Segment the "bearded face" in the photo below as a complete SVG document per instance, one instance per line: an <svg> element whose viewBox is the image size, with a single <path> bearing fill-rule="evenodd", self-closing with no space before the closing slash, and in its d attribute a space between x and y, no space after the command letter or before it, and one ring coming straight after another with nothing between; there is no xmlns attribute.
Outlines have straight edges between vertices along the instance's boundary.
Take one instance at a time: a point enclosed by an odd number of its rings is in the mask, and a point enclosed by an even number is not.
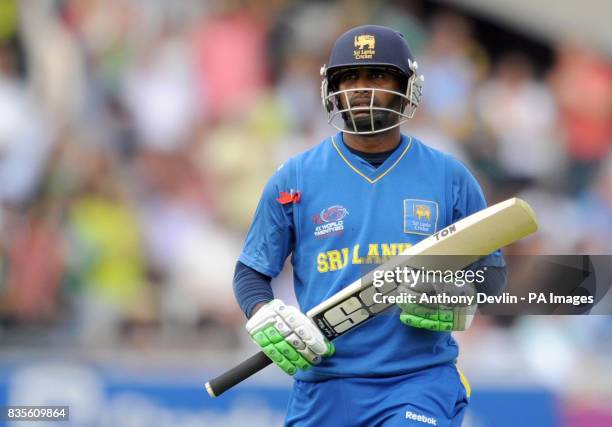
<svg viewBox="0 0 612 427"><path fill-rule="evenodd" d="M353 132L373 135L376 131L392 127L400 121L405 104L401 95L405 90L405 78L387 69L371 67L361 67L342 70L333 78L334 86L338 92L336 99L337 107L340 111L345 124L345 129Z"/></svg>

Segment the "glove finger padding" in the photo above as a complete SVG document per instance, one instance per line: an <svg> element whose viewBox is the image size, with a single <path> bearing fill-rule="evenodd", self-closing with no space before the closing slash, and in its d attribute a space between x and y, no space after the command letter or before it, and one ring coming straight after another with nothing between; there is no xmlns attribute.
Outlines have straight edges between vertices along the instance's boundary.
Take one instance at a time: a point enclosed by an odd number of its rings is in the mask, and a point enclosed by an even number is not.
<svg viewBox="0 0 612 427"><path fill-rule="evenodd" d="M467 329L470 325L477 308L475 287L473 283L465 283L460 286L453 283L421 281L413 284L401 284L398 288L398 292L404 296L407 302L398 304L402 311L400 319L405 325L436 331L459 331Z"/></svg>
<svg viewBox="0 0 612 427"><path fill-rule="evenodd" d="M468 329L472 321L476 311L476 305L461 307L449 307L441 306L437 309L420 306L417 304L401 304L402 313L400 315L400 319L404 324L415 327L427 329L435 331L462 331Z"/></svg>
<svg viewBox="0 0 612 427"><path fill-rule="evenodd" d="M334 351L333 344L325 338L310 319L294 307L285 305L281 300L275 299L261 308L246 324L246 328L252 339L261 347L263 352L284 371L292 376L298 369L307 370L311 365L320 363L322 356L331 356Z"/></svg>

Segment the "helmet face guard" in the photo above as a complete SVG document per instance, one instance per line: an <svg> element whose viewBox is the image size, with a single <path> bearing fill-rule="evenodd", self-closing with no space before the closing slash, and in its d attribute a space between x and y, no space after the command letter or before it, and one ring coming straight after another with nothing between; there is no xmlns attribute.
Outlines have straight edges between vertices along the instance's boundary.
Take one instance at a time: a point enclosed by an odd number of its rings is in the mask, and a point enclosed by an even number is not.
<svg viewBox="0 0 612 427"><path fill-rule="evenodd" d="M417 75L416 71L418 66L416 62L409 60L412 73L407 80L405 93L386 89L368 87L339 90L333 90L327 77L327 70L324 65L320 71L323 78L321 86L321 97L324 108L328 116L328 122L337 130L352 134L369 135L387 131L401 125L413 117L422 98L422 84L424 80L423 75ZM350 95L356 92L368 92L370 97L369 106L352 106L350 100ZM390 105L385 107L374 105L376 92L393 94L398 102L393 101ZM369 126L363 126L362 121L358 124L355 118L355 114L363 111L369 112Z"/></svg>
<svg viewBox="0 0 612 427"><path fill-rule="evenodd" d="M424 77L417 73L417 64L412 55L404 38L399 32L387 27L372 25L366 25L351 29L343 34L336 40L327 65L321 67L321 75L323 79L321 86L321 97L323 106L328 116L328 122L337 129L346 133L368 135L386 131L399 126L413 116L421 100ZM340 72L355 68L382 68L399 76L405 86L399 91L366 87L341 90L334 83L334 78ZM356 91L369 93L370 99L369 106L351 106L349 95ZM386 92L395 95L390 105L384 106L375 105L376 93ZM369 124L361 117L357 118L356 113L364 111L369 112Z"/></svg>

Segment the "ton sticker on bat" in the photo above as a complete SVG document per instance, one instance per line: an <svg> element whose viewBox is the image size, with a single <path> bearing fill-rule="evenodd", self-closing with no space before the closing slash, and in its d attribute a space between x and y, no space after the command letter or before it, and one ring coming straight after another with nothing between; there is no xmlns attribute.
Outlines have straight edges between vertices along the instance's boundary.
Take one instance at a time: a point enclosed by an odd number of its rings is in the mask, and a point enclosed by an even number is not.
<svg viewBox="0 0 612 427"><path fill-rule="evenodd" d="M434 234L434 236L436 239L436 241L438 241L442 238L444 238L451 234L453 234L456 230L456 225L452 225L444 229L439 232Z"/></svg>

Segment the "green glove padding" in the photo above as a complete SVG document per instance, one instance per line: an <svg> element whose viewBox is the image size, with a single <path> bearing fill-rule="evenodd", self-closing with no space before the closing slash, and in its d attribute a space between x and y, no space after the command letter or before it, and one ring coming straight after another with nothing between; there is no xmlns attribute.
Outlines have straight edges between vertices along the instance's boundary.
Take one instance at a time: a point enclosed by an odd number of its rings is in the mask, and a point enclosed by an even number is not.
<svg viewBox="0 0 612 427"><path fill-rule="evenodd" d="M323 336L321 332L310 319L294 307L286 306L282 301L275 299L259 309L247 323L246 328L254 342L258 344L266 355L287 374L294 375L298 369L307 370L313 365L321 362L322 358L332 356L335 350L333 344Z"/></svg>

